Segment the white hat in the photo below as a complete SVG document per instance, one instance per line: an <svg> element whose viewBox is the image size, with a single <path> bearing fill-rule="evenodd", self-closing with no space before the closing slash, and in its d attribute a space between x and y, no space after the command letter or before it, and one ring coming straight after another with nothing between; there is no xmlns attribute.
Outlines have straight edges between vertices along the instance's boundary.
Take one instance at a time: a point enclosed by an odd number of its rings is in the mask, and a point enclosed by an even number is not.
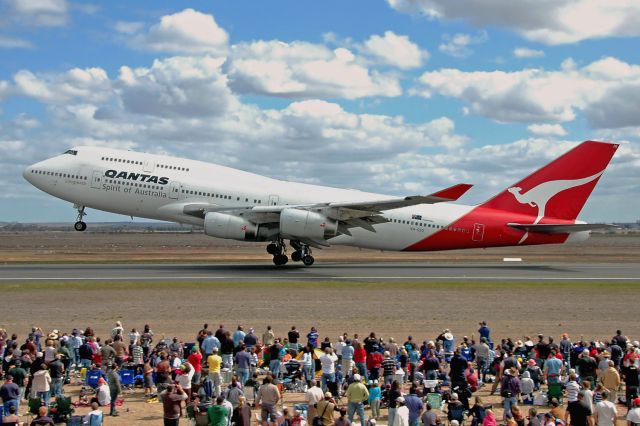
<svg viewBox="0 0 640 426"><path fill-rule="evenodd" d="M443 339L449 340L453 340L453 336L451 332L446 332L443 337L445 338Z"/></svg>
<svg viewBox="0 0 640 426"><path fill-rule="evenodd" d="M404 403L403 404L405 403L405 398L401 396L397 398L396 401L400 403Z"/></svg>
<svg viewBox="0 0 640 426"><path fill-rule="evenodd" d="M354 374L354 376L353 377L355 382L360 382L361 380L361 376L358 374Z"/></svg>

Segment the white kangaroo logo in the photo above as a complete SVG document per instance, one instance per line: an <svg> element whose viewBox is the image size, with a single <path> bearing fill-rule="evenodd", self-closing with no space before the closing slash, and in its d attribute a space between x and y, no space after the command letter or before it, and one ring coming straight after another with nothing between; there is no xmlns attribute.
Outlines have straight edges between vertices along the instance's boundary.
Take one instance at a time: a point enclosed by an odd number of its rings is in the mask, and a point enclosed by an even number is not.
<svg viewBox="0 0 640 426"><path fill-rule="evenodd" d="M545 215L546 206L549 200L562 191L589 183L601 176L604 171L603 169L601 172L585 178L573 180L558 180L545 182L540 184L524 193L521 193L522 189L519 187L510 187L507 191L514 195L517 201L522 204L527 204L538 209L538 214L536 219L532 224L537 224ZM518 244L521 244L529 236L527 231Z"/></svg>

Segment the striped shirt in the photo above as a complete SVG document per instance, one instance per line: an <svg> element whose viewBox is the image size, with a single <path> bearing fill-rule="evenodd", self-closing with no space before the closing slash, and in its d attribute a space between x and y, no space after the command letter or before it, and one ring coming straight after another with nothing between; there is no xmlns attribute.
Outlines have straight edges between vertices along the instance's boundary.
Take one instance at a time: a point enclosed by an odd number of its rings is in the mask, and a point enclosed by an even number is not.
<svg viewBox="0 0 640 426"><path fill-rule="evenodd" d="M394 374L395 365L395 361L391 358L386 358L382 361L381 366L383 369L383 376L390 376Z"/></svg>
<svg viewBox="0 0 640 426"><path fill-rule="evenodd" d="M143 349L142 347L138 345L134 345L132 349L132 353L133 363L137 365L142 364L143 364Z"/></svg>
<svg viewBox="0 0 640 426"><path fill-rule="evenodd" d="M580 387L576 381L570 381L566 384L565 388L567 393L567 401L570 402L574 402L578 401L578 394L580 390Z"/></svg>

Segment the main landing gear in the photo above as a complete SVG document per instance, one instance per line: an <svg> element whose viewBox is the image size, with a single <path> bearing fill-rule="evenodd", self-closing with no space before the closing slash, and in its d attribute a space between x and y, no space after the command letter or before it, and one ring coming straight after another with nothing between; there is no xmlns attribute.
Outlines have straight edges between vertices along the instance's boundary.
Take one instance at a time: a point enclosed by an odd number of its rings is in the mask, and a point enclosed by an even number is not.
<svg viewBox="0 0 640 426"><path fill-rule="evenodd" d="M273 255L273 263L278 266L284 265L288 262L288 258L286 254L286 247L282 238L280 238L276 241L275 241L268 245L266 249L268 253Z"/></svg>
<svg viewBox="0 0 640 426"><path fill-rule="evenodd" d="M84 216L86 216L85 210L85 206L74 205L74 208L76 208L78 212L77 220L75 224L74 225L74 229L81 232L86 230L87 226L87 224L82 220Z"/></svg>
<svg viewBox="0 0 640 426"><path fill-rule="evenodd" d="M312 254L311 248L308 245L300 243L299 241L291 241L291 245L295 250L291 255L291 260L297 262L302 261L305 266L312 266L315 260Z"/></svg>
<svg viewBox="0 0 640 426"><path fill-rule="evenodd" d="M312 266L315 260L311 253L311 249L309 246L298 241L292 240L291 245L294 250L291 254L291 260L295 262L301 262L306 266ZM289 260L286 254L286 247L282 237L268 245L266 249L269 254L273 255L273 261L275 265L280 266L285 265Z"/></svg>

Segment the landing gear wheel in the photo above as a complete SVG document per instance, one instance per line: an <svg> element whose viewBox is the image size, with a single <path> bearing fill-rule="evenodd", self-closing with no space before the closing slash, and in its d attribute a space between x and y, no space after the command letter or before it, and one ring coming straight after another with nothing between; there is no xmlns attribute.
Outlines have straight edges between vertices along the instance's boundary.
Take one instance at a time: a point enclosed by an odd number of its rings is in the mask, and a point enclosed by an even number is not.
<svg viewBox="0 0 640 426"><path fill-rule="evenodd" d="M74 229L77 231L85 231L87 227L86 223L83 221L83 217L86 216L85 210L85 206L81 206L76 204L74 204L74 208L78 211L77 219L76 223L74 225Z"/></svg>
<svg viewBox="0 0 640 426"><path fill-rule="evenodd" d="M313 265L314 261L315 261L314 257L310 255L307 255L303 257L302 260L305 266L309 266Z"/></svg>
<svg viewBox="0 0 640 426"><path fill-rule="evenodd" d="M298 262L302 260L303 256L301 251L294 251L291 255L291 260L295 262Z"/></svg>
<svg viewBox="0 0 640 426"><path fill-rule="evenodd" d="M272 244L267 245L266 249L267 253L272 254L270 255L275 255L279 254L280 251L278 246L274 243L270 243Z"/></svg>
<svg viewBox="0 0 640 426"><path fill-rule="evenodd" d="M288 262L288 259L286 255L282 254L278 254L273 257L273 261L275 265L279 266L284 265Z"/></svg>

